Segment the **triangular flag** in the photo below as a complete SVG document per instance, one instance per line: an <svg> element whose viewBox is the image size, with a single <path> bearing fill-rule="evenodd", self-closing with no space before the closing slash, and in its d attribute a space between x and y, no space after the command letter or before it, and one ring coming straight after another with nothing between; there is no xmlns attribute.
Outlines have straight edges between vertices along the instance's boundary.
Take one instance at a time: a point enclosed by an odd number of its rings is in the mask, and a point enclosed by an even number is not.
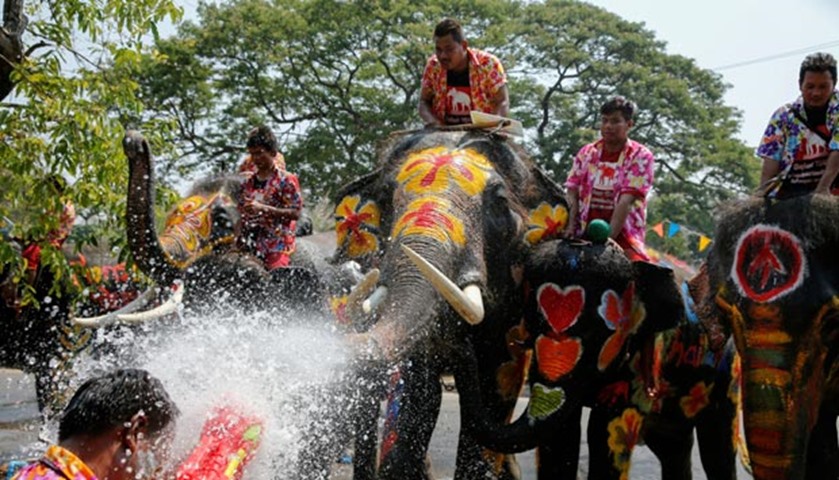
<svg viewBox="0 0 839 480"><path fill-rule="evenodd" d="M680 231L680 225L672 222L669 222L668 231L668 237L672 237L677 233Z"/></svg>
<svg viewBox="0 0 839 480"><path fill-rule="evenodd" d="M660 237L664 237L663 224L663 222L659 222L659 223L655 225L652 227L652 231L653 231L659 235Z"/></svg>
<svg viewBox="0 0 839 480"><path fill-rule="evenodd" d="M713 240L703 235L700 235L700 237L698 247L698 251L701 252L705 250L710 244Z"/></svg>

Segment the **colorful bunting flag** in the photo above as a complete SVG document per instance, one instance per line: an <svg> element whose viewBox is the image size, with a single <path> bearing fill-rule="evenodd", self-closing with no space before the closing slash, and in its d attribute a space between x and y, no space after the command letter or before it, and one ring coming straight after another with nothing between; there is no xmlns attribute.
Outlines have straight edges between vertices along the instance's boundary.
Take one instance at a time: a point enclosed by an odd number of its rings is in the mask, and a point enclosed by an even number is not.
<svg viewBox="0 0 839 480"><path fill-rule="evenodd" d="M680 231L681 227L680 225L672 222L669 222L668 229L668 237L672 237L678 233Z"/></svg>
<svg viewBox="0 0 839 480"><path fill-rule="evenodd" d="M711 244L712 240L704 235L700 235L698 247L698 252L702 252Z"/></svg>
<svg viewBox="0 0 839 480"><path fill-rule="evenodd" d="M652 231L654 231L660 237L664 237L663 224L663 222L659 222L659 223L652 227Z"/></svg>

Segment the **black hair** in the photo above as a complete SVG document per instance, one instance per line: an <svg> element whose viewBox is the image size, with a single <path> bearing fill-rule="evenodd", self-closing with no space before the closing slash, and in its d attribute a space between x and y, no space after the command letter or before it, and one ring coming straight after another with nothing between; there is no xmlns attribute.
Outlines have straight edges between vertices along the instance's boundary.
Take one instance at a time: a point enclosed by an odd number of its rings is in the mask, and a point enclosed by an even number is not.
<svg viewBox="0 0 839 480"><path fill-rule="evenodd" d="M803 84L804 79L806 72L813 72L818 73L825 72L829 73L835 86L837 81L837 63L835 59L830 53L818 52L805 57L800 67L799 78L799 85Z"/></svg>
<svg viewBox="0 0 839 480"><path fill-rule="evenodd" d="M279 151L277 140L270 128L264 125L256 127L251 130L248 135L246 148L261 147L272 153L275 153Z"/></svg>
<svg viewBox="0 0 839 480"><path fill-rule="evenodd" d="M146 433L150 437L160 432L170 425L178 415L179 411L159 380L146 371L139 369L120 369L89 379L83 383L75 393L62 413L59 428L59 442L78 435L94 435L103 433L114 427L124 425L141 411L148 421Z"/></svg>
<svg viewBox="0 0 839 480"><path fill-rule="evenodd" d="M616 112L620 112L626 121L631 121L633 118L635 110L635 104L631 101L622 96L617 96L610 99L600 107L600 115L607 115Z"/></svg>
<svg viewBox="0 0 839 480"><path fill-rule="evenodd" d="M439 38L445 37L447 35L451 35L453 40L458 43L462 42L465 38L461 24L456 20L451 18L445 18L436 25L434 32L434 37Z"/></svg>

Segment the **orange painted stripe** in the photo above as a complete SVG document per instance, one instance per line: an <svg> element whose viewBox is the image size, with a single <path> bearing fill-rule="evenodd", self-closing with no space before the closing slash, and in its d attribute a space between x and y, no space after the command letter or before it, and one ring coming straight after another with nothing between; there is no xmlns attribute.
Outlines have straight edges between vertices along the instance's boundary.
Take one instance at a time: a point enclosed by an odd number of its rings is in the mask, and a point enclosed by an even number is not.
<svg viewBox="0 0 839 480"><path fill-rule="evenodd" d="M744 418L744 425L749 429L758 428L756 429L773 430L783 430L787 423L785 417L782 412L770 411L766 411L764 412L757 412L749 414L748 416Z"/></svg>
<svg viewBox="0 0 839 480"><path fill-rule="evenodd" d="M792 377L791 373L777 368L761 368L757 369L746 371L744 376L747 383L753 383L771 385L777 387L783 387L791 384Z"/></svg>
<svg viewBox="0 0 839 480"><path fill-rule="evenodd" d="M764 480L787 480L788 476L783 469L770 468L761 466L753 463L752 467L754 478L758 478Z"/></svg>
<svg viewBox="0 0 839 480"><path fill-rule="evenodd" d="M749 440L748 440L750 452L754 450L762 452L778 452L782 451L783 439L783 432L778 430L773 430L757 427L752 427L749 432Z"/></svg>
<svg viewBox="0 0 839 480"><path fill-rule="evenodd" d="M792 342L792 337L785 332L782 331L768 330L749 330L745 332L747 344L752 347L761 347L786 345Z"/></svg>
<svg viewBox="0 0 839 480"><path fill-rule="evenodd" d="M758 452L749 451L749 457L753 466L759 466L770 469L788 469L793 463L794 456L790 455L766 454ZM764 478L756 475L755 478Z"/></svg>

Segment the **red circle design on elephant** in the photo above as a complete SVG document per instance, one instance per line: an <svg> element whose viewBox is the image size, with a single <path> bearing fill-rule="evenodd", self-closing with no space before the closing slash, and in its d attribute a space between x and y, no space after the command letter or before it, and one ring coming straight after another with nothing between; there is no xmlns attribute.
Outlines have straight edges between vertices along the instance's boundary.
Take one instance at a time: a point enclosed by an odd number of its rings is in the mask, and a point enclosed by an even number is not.
<svg viewBox="0 0 839 480"><path fill-rule="evenodd" d="M750 228L739 238L735 252L735 261L732 267L731 277L741 294L756 302L771 302L795 290L802 284L806 271L806 263L801 242L794 234L776 227L760 224Z"/></svg>

